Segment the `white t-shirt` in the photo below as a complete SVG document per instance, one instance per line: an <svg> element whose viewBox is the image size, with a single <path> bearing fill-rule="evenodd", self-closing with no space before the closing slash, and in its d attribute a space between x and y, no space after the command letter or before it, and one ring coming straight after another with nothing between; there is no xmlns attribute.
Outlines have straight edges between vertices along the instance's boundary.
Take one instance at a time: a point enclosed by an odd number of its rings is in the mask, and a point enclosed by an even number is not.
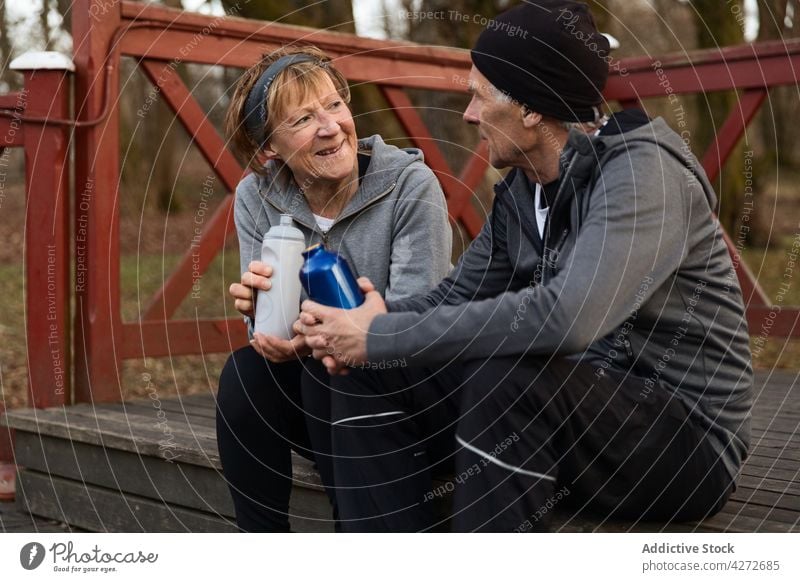
<svg viewBox="0 0 800 582"><path fill-rule="evenodd" d="M549 207L543 208L540 207L542 194L542 186L537 183L536 185L534 199L537 226L540 236L543 237L544 230L548 214Z"/></svg>
<svg viewBox="0 0 800 582"><path fill-rule="evenodd" d="M543 237L544 230L549 210L549 207L544 208L540 208L542 193L542 186L537 183L536 186L534 200L536 216L537 228L541 237ZM595 136L599 135L603 126L604 126L609 122L608 118L604 118L600 127L594 133Z"/></svg>
<svg viewBox="0 0 800 582"><path fill-rule="evenodd" d="M327 233L335 221L335 219L325 217L314 214L314 218L318 227L322 233Z"/></svg>

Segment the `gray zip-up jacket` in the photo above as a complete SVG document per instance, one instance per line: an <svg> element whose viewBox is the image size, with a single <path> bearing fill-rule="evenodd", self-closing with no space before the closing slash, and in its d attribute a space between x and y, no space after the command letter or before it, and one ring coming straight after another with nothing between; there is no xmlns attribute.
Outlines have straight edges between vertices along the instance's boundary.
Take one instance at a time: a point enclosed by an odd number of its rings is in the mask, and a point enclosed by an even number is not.
<svg viewBox="0 0 800 582"><path fill-rule="evenodd" d="M440 364L456 358L533 355L567 355L591 363L600 377L608 369L631 374L641 383L641 401L653 390L668 390L683 401L702 425L733 476L749 448L752 369L742 296L717 220L711 214L716 202L714 192L696 158L661 118L626 133L595 137L572 131L561 160L560 187L551 206L542 249L538 244L530 183L521 171L514 170L497 186L492 215L450 275L428 295L389 303L390 314L378 316L369 328L368 359L408 358L409 364Z"/></svg>
<svg viewBox="0 0 800 582"><path fill-rule="evenodd" d="M279 223L281 214L290 214L305 236L307 245L323 242L328 249L336 251L346 259L357 275L368 277L379 291L391 300L426 292L440 282L450 268L452 236L442 189L432 171L424 164L422 152L417 149L402 149L386 144L378 134L358 141L358 152L370 156L369 165L356 192L326 234L320 233L308 203L287 169L283 169L275 162L269 162L267 177L251 173L241 181L236 190L234 217L238 235L241 269L243 274L252 260L260 260L263 236L272 225Z"/></svg>

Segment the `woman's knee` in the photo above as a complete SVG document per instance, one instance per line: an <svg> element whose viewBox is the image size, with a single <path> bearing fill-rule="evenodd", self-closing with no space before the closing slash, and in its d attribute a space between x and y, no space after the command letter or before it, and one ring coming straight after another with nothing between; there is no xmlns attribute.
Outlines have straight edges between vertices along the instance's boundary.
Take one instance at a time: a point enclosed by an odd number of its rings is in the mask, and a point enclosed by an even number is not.
<svg viewBox="0 0 800 582"><path fill-rule="evenodd" d="M270 364L251 347L247 346L232 353L227 360L220 375L217 402L218 414L231 424L250 418L258 418L260 414L266 414L278 408L277 403L281 398L281 392L275 379L276 371L275 366Z"/></svg>

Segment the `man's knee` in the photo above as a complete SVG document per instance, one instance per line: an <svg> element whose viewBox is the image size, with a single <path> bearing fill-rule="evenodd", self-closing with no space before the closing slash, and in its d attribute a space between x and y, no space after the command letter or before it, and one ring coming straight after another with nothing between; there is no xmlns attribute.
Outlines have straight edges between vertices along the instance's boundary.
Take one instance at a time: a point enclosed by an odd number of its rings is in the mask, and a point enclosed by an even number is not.
<svg viewBox="0 0 800 582"><path fill-rule="evenodd" d="M463 411L489 404L492 410L504 410L522 403L538 410L567 394L577 382L578 371L575 364L562 358L528 357L504 357L478 361L472 360L465 363L465 388L462 406Z"/></svg>
<svg viewBox="0 0 800 582"><path fill-rule="evenodd" d="M345 376L334 376L330 378L333 400L369 398L380 396L389 396L404 388L402 380L398 380L397 375L391 371L363 370L356 368L351 368Z"/></svg>

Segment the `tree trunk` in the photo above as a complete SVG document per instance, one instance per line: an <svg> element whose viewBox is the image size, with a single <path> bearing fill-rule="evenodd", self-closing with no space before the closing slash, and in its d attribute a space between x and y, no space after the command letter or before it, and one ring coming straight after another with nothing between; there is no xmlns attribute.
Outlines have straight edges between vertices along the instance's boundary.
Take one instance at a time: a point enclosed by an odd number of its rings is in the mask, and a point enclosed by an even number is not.
<svg viewBox="0 0 800 582"><path fill-rule="evenodd" d="M59 13L62 17L62 21L61 26L65 31L71 35L71 14L72 0L57 0L56 7Z"/></svg>
<svg viewBox="0 0 800 582"><path fill-rule="evenodd" d="M771 89L767 100L762 107L754 125L760 129L761 142L758 146L759 151L754 161L753 176L755 200L751 231L748 242L755 246L770 246L776 242L775 233L779 190L796 182L798 163L797 146L795 142L794 129L800 110L797 86L786 86ZM757 0L759 20L758 42L784 40L798 35L798 14L794 14L793 26L789 27L786 22L788 2L795 0Z"/></svg>
<svg viewBox="0 0 800 582"><path fill-rule="evenodd" d="M776 164L787 166L798 166L798 160L794 127L800 111L797 86L772 88L768 101L762 108L759 121L766 149L766 155L772 167ZM773 41L797 37L800 24L800 14L795 14L793 25L790 29L785 24L787 0L758 0L759 16L759 28L758 41Z"/></svg>
<svg viewBox="0 0 800 582"><path fill-rule="evenodd" d="M0 80L8 85L10 91L15 85L12 73L9 68L9 64L13 58L12 47L9 38L9 33L8 24L6 18L6 5L4 1L0 0L0 66Z"/></svg>
<svg viewBox="0 0 800 582"><path fill-rule="evenodd" d="M181 210L183 203L175 187L178 170L176 163L176 150L179 145L177 132L180 131L175 118L175 114L167 104L163 96L159 94L153 117L148 123L147 131L154 138L148 141L157 153L154 163L151 186L151 192L154 196L158 209L164 212L177 212ZM182 9L181 0L163 0L163 4L172 8ZM179 65L175 72L181 72L181 76L191 88L186 67Z"/></svg>
<svg viewBox="0 0 800 582"><path fill-rule="evenodd" d="M692 0L691 4L695 11L697 43L699 48L715 48L740 44L744 42L743 22L740 15L744 13L743 0L721 2L717 0ZM726 164L715 183L715 187L719 197L717 213L721 223L736 241L743 214L745 179L743 170L744 146L740 143L729 156L730 163ZM693 132L692 149L701 157L716 136L724 121L737 105L738 97L734 91L699 94L696 98L699 115L699 122Z"/></svg>
<svg viewBox="0 0 800 582"><path fill-rule="evenodd" d="M615 13L614 0L586 0L589 7L598 30L601 32L608 33L614 28L615 20L614 15Z"/></svg>
<svg viewBox="0 0 800 582"><path fill-rule="evenodd" d="M485 26L480 23L499 15L502 11L493 0L423 0L417 12L409 8L407 14L423 14L432 12L447 15L444 19L408 18L408 39L423 44L470 49ZM471 154L477 142L477 131L463 122L462 115L469 98L462 94L413 90L408 93L419 109L419 113L455 174Z"/></svg>
<svg viewBox="0 0 800 582"><path fill-rule="evenodd" d="M39 15L40 28L42 32L43 45L41 50L48 51L51 49L52 41L51 34L48 22L48 15L50 7L49 4L50 4L49 0L42 0L42 6Z"/></svg>

